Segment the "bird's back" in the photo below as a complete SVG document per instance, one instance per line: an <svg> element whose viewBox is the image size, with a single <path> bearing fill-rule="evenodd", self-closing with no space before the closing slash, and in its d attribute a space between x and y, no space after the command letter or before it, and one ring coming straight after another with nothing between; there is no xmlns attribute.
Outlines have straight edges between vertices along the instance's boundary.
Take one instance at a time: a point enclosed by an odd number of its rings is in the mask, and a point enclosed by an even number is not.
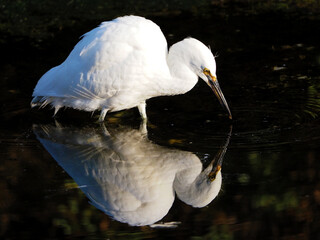
<svg viewBox="0 0 320 240"><path fill-rule="evenodd" d="M166 63L167 49L167 44L164 36L159 27L151 21L141 17L131 16L127 16L118 18L112 21L104 22L98 27L83 35L83 37L75 47L65 61L60 65L49 70L39 81L33 93L34 98L33 103L35 105L45 101L55 106L59 105L83 110L92 111L100 108L104 105L110 105L110 110L120 110L137 106L138 102L154 96L157 77L161 75L165 76L169 74L169 70Z"/></svg>

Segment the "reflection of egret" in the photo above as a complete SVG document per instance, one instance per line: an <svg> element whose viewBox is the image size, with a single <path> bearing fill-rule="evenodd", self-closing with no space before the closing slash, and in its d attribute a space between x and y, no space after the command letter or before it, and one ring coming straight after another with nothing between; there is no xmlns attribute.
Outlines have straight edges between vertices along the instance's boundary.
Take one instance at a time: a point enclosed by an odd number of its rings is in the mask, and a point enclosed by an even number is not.
<svg viewBox="0 0 320 240"><path fill-rule="evenodd" d="M158 26L151 21L141 17L133 16L126 16L107 22L103 22L100 26L85 34L82 40L78 43L65 61L60 65L51 69L40 79L35 88L33 94L32 106L45 106L50 103L55 109L55 115L61 107L69 107L81 110L90 111L101 110L99 121L104 121L106 113L131 108L137 106L143 119L146 119L146 100L155 96L183 94L192 89L200 77L211 87L221 103L227 110L231 119L231 115L228 105L220 88L216 76L216 66L215 59L210 50L198 40L192 38L188 38L173 45L168 52L166 39Z"/></svg>
<svg viewBox="0 0 320 240"><path fill-rule="evenodd" d="M132 225L149 225L163 218L172 206L174 200L175 192L182 201L195 207L202 207L210 203L217 195L220 190L222 181L221 168L222 161L228 142L224 146L206 169L202 170L202 164L198 157L192 153L184 151L166 148L155 144L148 140L145 132L132 129L113 129L111 136L105 128L85 128L81 129L71 128L64 128L45 125L34 127L34 131L40 141L47 150L75 181L90 200L92 204L117 220Z"/></svg>

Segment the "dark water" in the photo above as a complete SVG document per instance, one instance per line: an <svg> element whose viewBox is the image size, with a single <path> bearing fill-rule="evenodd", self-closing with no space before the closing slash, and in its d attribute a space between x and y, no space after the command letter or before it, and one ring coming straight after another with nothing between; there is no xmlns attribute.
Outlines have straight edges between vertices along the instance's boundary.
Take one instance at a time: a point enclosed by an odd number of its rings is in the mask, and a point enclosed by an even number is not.
<svg viewBox="0 0 320 240"><path fill-rule="evenodd" d="M4 239L61 239L66 238L101 239L145 239L149 238L202 239L320 239L320 128L319 121L320 99L320 38L316 33L319 26L319 21L294 15L266 14L231 17L153 17L154 21L161 26L170 44L190 35L208 44L217 55L217 73L222 89L231 109L234 119L230 121L209 88L201 82L190 92L181 96L155 98L148 101L147 111L149 118L147 133L141 129L139 115L136 109L108 115L106 126L96 125L90 114L68 110L59 112L57 124L51 117L54 111L47 109L39 111L28 109L33 87L44 72L63 61L81 34L96 26L96 22L54 32L54 37L39 42L29 37L7 36L1 45L2 56L0 73L1 83L0 212L0 237ZM220 185L218 176L212 180L215 164L223 159ZM141 206L132 196L142 200Z"/></svg>

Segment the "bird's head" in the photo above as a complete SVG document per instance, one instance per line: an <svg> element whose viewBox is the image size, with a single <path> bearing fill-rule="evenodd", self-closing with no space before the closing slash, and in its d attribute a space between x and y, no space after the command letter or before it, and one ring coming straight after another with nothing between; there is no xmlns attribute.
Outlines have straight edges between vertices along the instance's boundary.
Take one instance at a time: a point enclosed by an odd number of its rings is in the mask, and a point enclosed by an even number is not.
<svg viewBox="0 0 320 240"><path fill-rule="evenodd" d="M232 119L232 115L226 100L223 94L216 76L216 65L215 58L212 53L210 49L197 39L191 38L187 38L180 42L179 42L172 46L171 51L175 56L177 58L186 65L187 65L189 69L199 77L207 83L207 84L213 91L217 97L220 103L228 112L230 120Z"/></svg>
<svg viewBox="0 0 320 240"><path fill-rule="evenodd" d="M202 43L195 39L191 38L188 40L192 42L192 43L197 49L196 55L193 60L192 66L199 77L206 82L208 86L212 89L214 93L217 97L221 105L228 111L229 117L231 120L232 118L231 112L230 110L226 100L218 82L216 74L216 65L215 58L212 53L210 49Z"/></svg>

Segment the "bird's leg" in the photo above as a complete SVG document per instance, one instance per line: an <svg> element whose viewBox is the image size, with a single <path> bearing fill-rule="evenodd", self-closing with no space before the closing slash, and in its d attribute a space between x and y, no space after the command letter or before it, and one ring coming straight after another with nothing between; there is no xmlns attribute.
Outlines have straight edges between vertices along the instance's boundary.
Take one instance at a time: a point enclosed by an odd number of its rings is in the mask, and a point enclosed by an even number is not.
<svg viewBox="0 0 320 240"><path fill-rule="evenodd" d="M143 120L140 125L140 126L139 130L142 135L146 135L146 137L148 132L147 129L147 121L145 120Z"/></svg>
<svg viewBox="0 0 320 240"><path fill-rule="evenodd" d="M108 111L109 110L105 108L104 107L101 111L98 121L99 122L103 122Z"/></svg>
<svg viewBox="0 0 320 240"><path fill-rule="evenodd" d="M104 123L101 123L100 125L103 135L107 137L111 137L111 135L107 129Z"/></svg>
<svg viewBox="0 0 320 240"><path fill-rule="evenodd" d="M146 103L144 102L140 104L139 103L138 108L139 112L143 120L143 121L147 121L146 108Z"/></svg>

